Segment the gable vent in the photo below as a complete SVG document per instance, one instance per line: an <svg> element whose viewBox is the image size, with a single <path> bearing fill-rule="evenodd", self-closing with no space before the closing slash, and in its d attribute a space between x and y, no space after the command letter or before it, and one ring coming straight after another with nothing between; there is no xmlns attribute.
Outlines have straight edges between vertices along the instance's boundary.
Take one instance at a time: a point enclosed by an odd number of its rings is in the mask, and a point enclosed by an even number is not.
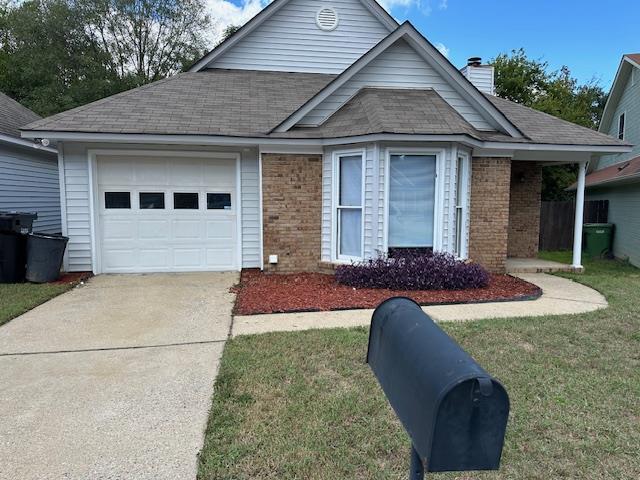
<svg viewBox="0 0 640 480"><path fill-rule="evenodd" d="M338 15L336 11L332 8L328 7L323 7L317 12L316 17L316 23L318 27L322 30L329 31L334 30L338 25Z"/></svg>

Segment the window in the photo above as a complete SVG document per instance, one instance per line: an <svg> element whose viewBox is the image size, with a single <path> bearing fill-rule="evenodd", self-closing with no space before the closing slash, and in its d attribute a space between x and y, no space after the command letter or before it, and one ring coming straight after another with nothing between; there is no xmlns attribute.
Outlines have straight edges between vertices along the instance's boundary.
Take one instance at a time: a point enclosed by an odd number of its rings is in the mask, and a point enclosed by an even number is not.
<svg viewBox="0 0 640 480"><path fill-rule="evenodd" d="M362 154L349 154L337 156L337 204L336 208L337 234L337 259L362 258L362 179L363 171L362 167L363 159Z"/></svg>
<svg viewBox="0 0 640 480"><path fill-rule="evenodd" d="M105 209L130 209L131 207L130 192L105 192Z"/></svg>
<svg viewBox="0 0 640 480"><path fill-rule="evenodd" d="M622 140L624 139L625 123L625 113L623 113L619 116L618 127L618 139Z"/></svg>
<svg viewBox="0 0 640 480"><path fill-rule="evenodd" d="M174 205L174 209L192 209L197 210L199 207L198 197L198 193L173 193Z"/></svg>
<svg viewBox="0 0 640 480"><path fill-rule="evenodd" d="M456 177L455 206L455 242L454 253L456 257L461 258L466 257L465 247L466 209L467 197L466 186L467 170L467 157L463 156L458 156L457 160Z"/></svg>
<svg viewBox="0 0 640 480"><path fill-rule="evenodd" d="M165 209L165 196L163 192L140 192L139 195L139 209Z"/></svg>
<svg viewBox="0 0 640 480"><path fill-rule="evenodd" d="M390 154L389 171L388 228L388 247L433 247L434 235L434 220L436 165L436 155L409 155L401 154Z"/></svg>
<svg viewBox="0 0 640 480"><path fill-rule="evenodd" d="M207 209L220 210L231 210L231 193L207 193Z"/></svg>

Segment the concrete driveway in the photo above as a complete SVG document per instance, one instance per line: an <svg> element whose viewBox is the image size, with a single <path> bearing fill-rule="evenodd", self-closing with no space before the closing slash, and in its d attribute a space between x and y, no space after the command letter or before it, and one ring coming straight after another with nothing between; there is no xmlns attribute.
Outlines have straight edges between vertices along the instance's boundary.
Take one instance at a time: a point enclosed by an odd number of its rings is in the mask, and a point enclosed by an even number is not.
<svg viewBox="0 0 640 480"><path fill-rule="evenodd" d="M93 278L86 284L48 302L0 327L0 479L193 479L196 473L196 456L201 447L210 404L213 384L224 344L230 332L233 296L228 289L239 279L236 273L194 273L189 274L105 275Z"/></svg>

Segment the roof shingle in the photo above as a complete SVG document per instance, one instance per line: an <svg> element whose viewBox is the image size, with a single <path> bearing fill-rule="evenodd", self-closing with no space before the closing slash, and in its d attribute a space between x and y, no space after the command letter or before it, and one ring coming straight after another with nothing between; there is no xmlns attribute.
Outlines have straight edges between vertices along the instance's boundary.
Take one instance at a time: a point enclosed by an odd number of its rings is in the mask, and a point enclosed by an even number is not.
<svg viewBox="0 0 640 480"><path fill-rule="evenodd" d="M6 95L0 92L0 134L8 135L14 137L20 138L20 127L41 118L39 115L20 104Z"/></svg>

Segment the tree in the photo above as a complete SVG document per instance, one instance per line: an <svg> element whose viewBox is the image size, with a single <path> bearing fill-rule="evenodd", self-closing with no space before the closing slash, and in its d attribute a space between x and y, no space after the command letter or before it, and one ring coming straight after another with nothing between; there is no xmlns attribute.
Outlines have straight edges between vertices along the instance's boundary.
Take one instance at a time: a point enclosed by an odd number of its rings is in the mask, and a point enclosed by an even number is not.
<svg viewBox="0 0 640 480"><path fill-rule="evenodd" d="M182 70L202 54L205 49L206 28L211 23L205 11L203 0L37 0L15 1L0 0L0 90L42 115L47 115L78 106L130 88L163 78Z"/></svg>
<svg viewBox="0 0 640 480"><path fill-rule="evenodd" d="M496 94L502 97L588 128L597 129L606 101L606 94L595 79L581 86L572 75L568 67L564 66L558 71L549 71L547 62L529 59L524 50L520 49L507 54L500 54L491 62L495 70ZM542 199L547 200L564 200L572 197L565 189L576 180L577 170L574 165L546 166L543 171Z"/></svg>
<svg viewBox="0 0 640 480"><path fill-rule="evenodd" d="M223 31L222 36L222 37L219 43L221 43L228 38L235 34L241 27L241 25L227 25Z"/></svg>
<svg viewBox="0 0 640 480"><path fill-rule="evenodd" d="M0 90L42 115L48 115L86 103L121 90L118 79L108 70L108 57L92 43L85 33L85 23L67 0L30 0L20 3L5 3L4 8L0 8Z"/></svg>
<svg viewBox="0 0 640 480"><path fill-rule="evenodd" d="M205 10L204 0L95 0L86 3L83 7L88 23L88 30L94 43L109 55L111 70L122 79L129 77L136 86L161 79L178 72L197 58L206 50L206 30L210 25L210 19Z"/></svg>

